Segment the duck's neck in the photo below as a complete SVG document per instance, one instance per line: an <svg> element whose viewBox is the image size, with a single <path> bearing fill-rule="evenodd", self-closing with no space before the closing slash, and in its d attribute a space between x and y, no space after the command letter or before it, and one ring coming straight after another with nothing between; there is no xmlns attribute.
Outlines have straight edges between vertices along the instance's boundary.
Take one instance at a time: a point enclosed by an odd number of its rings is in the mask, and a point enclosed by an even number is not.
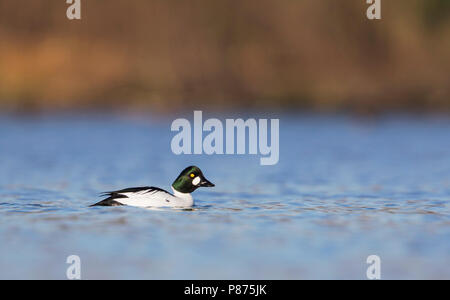
<svg viewBox="0 0 450 300"><path fill-rule="evenodd" d="M193 203L193 198L191 194L192 193L184 193L177 191L172 185L172 188L174 195L175 196L182 199Z"/></svg>

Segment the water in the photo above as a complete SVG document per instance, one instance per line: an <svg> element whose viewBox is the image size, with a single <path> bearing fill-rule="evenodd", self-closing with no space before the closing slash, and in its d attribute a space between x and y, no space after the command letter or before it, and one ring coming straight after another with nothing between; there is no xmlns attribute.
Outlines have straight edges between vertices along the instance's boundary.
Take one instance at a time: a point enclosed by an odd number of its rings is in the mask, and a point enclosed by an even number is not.
<svg viewBox="0 0 450 300"><path fill-rule="evenodd" d="M305 115L280 117L280 162L275 166L260 166L258 156L174 156L170 149L170 121L148 117L128 119L111 116L82 115L34 118L0 117L0 279L31 278L65 279L67 266L66 259L72 253L81 257L82 279L102 278L107 279L300 279L366 278L366 258L373 253L381 257L381 278L450 278L450 120L443 118L424 118L396 116L367 121L343 117ZM134 186L153 185L168 189L180 170L191 164L200 165L206 177L216 184L216 188L200 189L193 194L197 205L193 210L149 210L130 207L87 207L99 200L99 192Z"/></svg>

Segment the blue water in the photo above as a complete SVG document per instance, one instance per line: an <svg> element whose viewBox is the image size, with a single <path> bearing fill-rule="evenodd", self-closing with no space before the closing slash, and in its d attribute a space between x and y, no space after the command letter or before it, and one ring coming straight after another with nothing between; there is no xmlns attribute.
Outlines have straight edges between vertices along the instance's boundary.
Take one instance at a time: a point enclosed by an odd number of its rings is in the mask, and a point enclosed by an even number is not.
<svg viewBox="0 0 450 300"><path fill-rule="evenodd" d="M78 115L79 116L0 117L0 279L31 278L66 279L66 257L77 254L81 260L82 279L338 279L366 279L367 256L374 254L381 258L381 275L383 279L450 278L450 119L435 117L392 116L369 120L338 116L292 115L272 115L280 119L280 162L274 166L260 166L258 156L246 155L173 155L170 149L172 119L147 116L120 118L116 116ZM128 207L87 207L100 199L100 192L134 186L153 185L167 189L182 168L192 164L200 166L206 177L216 184L216 188L200 189L195 192L196 206L193 210L151 210ZM234 114L225 117L241 117Z"/></svg>

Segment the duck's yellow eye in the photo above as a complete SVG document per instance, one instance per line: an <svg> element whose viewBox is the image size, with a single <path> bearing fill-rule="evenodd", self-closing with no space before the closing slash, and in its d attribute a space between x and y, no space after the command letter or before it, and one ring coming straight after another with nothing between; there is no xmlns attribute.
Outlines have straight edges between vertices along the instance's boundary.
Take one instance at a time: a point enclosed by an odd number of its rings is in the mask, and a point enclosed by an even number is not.
<svg viewBox="0 0 450 300"><path fill-rule="evenodd" d="M191 178L194 178L195 176L192 172L190 175Z"/></svg>

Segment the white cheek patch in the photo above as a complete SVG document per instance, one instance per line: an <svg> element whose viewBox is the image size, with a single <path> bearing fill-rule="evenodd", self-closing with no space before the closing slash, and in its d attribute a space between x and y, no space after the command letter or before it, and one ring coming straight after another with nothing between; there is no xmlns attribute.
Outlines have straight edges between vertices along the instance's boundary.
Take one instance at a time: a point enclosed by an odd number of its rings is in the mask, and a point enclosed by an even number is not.
<svg viewBox="0 0 450 300"><path fill-rule="evenodd" d="M198 176L196 177L192 180L192 184L194 185L198 185L200 182L200 177Z"/></svg>

